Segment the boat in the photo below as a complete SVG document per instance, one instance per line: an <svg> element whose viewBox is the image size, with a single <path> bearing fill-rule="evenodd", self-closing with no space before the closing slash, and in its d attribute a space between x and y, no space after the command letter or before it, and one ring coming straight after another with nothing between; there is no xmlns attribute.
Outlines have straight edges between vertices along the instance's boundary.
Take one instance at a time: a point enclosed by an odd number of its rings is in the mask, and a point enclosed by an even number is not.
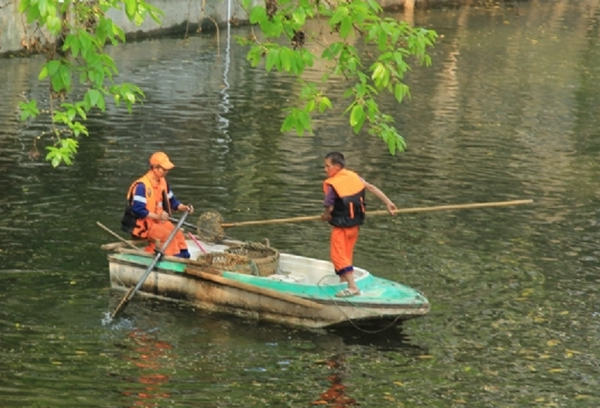
<svg viewBox="0 0 600 408"><path fill-rule="evenodd" d="M252 269L243 271L236 267L212 267L206 260L232 253L232 249L243 247L243 242L227 240L217 244L194 239L187 244L191 254L191 259L163 256L139 288L139 295L172 301L184 302L200 309L295 327L315 329L352 325L358 328L383 330L406 320L425 315L431 309L428 300L422 293L408 286L373 275L365 269L355 266L354 274L356 283L361 291L361 295L343 298L334 295L346 287L346 283L340 283L331 262L297 255L277 252L276 261L271 269L267 268L257 273L256 262L251 262ZM104 245L103 249L107 250L111 288L120 291L126 291L136 286L154 260L155 255L136 248L128 241Z"/></svg>

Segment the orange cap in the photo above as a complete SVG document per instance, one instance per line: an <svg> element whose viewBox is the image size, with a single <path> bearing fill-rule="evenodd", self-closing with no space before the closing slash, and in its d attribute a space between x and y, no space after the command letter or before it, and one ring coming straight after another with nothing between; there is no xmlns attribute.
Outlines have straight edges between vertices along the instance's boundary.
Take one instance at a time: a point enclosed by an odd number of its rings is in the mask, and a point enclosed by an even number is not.
<svg viewBox="0 0 600 408"><path fill-rule="evenodd" d="M156 152L150 157L149 161L151 166L156 166L156 165L160 166L165 169L168 170L173 169L174 165L169 159L167 155L163 152Z"/></svg>

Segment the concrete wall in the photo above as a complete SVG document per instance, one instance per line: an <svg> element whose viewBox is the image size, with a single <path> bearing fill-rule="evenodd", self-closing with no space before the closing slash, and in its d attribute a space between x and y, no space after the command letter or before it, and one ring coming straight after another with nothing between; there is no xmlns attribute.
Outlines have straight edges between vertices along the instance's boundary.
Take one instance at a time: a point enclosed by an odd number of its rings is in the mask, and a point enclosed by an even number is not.
<svg viewBox="0 0 600 408"><path fill-rule="evenodd" d="M172 33L183 33L187 29L191 34L201 27L205 30L214 30L215 22L222 26L227 24L228 14L232 20L242 22L247 21L247 15L236 0L204 0L205 7L202 11L202 0L149 0L150 4L154 5L165 13L160 26L149 17L140 27L128 20L124 12L112 10L109 15L117 25L123 28L129 37L156 36ZM25 17L18 12L18 6L19 0L0 0L0 55L14 53L26 52L30 50L35 51L35 46L39 41L43 41L43 34L27 24ZM262 0L254 0L258 3Z"/></svg>
<svg viewBox="0 0 600 408"><path fill-rule="evenodd" d="M214 30L215 22L222 26L226 25L228 17L237 23L247 22L247 16L237 0L149 0L149 3L158 7L165 13L160 26L149 18L140 26L136 26L127 19L124 12L111 11L110 16L130 37L153 36L159 36L171 33L184 33L187 29L191 34L200 27L204 30ZM8 54L34 51L37 44L44 39L42 33L27 24L26 19L18 11L18 4L20 0L0 0L0 56ZM437 6L448 7L454 7L464 4L483 4L494 3L499 0L378 0L384 9L400 9L425 8ZM263 4L264 0L254 0L256 4ZM204 10L201 9L204 1Z"/></svg>

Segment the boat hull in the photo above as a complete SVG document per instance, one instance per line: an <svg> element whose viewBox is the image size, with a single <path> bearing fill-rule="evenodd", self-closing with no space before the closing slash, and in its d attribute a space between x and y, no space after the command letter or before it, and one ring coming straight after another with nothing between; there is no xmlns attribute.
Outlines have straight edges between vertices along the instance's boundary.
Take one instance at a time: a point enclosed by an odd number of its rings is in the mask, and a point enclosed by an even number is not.
<svg viewBox="0 0 600 408"><path fill-rule="evenodd" d="M272 279L227 272L219 274L204 272L190 264L172 260L160 261L139 289L138 294L168 300L182 301L201 309L253 319L306 328L321 328L340 325L353 325L360 328L386 328L402 321L425 315L429 310L429 302L416 290L414 298L401 301L378 301L377 297L361 296L346 298L336 298L333 294L343 286L338 284L335 274L328 277L336 280L336 284L324 284L320 286L284 282L285 279ZM119 254L108 255L111 287L115 289L126 290L139 283L151 259L147 257ZM388 285L400 285L373 277L365 272L362 277L364 286L369 287L366 282L372 278L372 285L381 285L380 280ZM316 262L317 270L322 261L287 255L290 267L305 260ZM286 255L281 254L285 264Z"/></svg>

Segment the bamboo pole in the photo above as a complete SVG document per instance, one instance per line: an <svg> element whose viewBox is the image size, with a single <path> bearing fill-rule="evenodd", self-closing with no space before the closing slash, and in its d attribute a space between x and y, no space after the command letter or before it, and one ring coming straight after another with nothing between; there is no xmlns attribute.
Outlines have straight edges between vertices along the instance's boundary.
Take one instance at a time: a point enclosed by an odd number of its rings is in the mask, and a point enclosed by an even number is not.
<svg viewBox="0 0 600 408"><path fill-rule="evenodd" d="M185 273L195 276L205 280L211 281L217 284L234 288L279 300L318 310L322 309L323 305L310 300L305 299L292 295L276 291L272 289L264 288L254 285L230 279L220 275L208 273L203 271L199 268L191 266L186 266Z"/></svg>
<svg viewBox="0 0 600 408"><path fill-rule="evenodd" d="M428 212L435 211L452 210L471 209L491 207L512 206L516 205L529 204L533 203L533 199L528 199L524 200L518 200L499 202L475 203L435 206L431 207L401 208L394 211L394 214L407 213ZM241 226L261 225L283 223L287 223L320 220L320 215L318 216L308 216L266 220L260 220L239 222L227 223L222 223L220 227L227 228ZM376 211L367 212L367 216L389 214L387 210L378 210Z"/></svg>

